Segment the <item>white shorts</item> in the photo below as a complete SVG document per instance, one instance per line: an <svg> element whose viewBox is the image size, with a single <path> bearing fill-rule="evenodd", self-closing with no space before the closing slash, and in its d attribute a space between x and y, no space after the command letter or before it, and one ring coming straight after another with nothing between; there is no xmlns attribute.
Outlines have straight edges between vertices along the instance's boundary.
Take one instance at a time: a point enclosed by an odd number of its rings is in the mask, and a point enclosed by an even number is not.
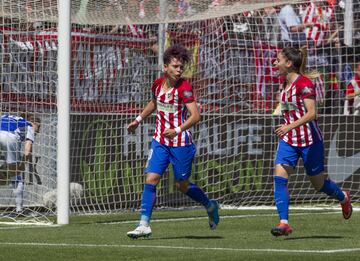
<svg viewBox="0 0 360 261"><path fill-rule="evenodd" d="M4 161L8 164L14 164L20 161L22 153L21 150L21 142L18 138L17 134L6 131L0 131L0 161Z"/></svg>

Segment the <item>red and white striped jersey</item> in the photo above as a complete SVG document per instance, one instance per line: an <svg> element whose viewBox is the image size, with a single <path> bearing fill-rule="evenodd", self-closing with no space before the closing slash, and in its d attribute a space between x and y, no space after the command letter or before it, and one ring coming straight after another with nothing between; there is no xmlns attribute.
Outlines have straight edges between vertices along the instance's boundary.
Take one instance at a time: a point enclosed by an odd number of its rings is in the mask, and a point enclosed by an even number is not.
<svg viewBox="0 0 360 261"><path fill-rule="evenodd" d="M290 87L288 90L283 90L280 97L281 99L281 108L283 117L285 121L285 125L288 125L295 121L304 116L306 112L306 108L304 103L304 99L311 97L316 97L315 88L311 80L301 74ZM310 122L309 122L290 131L281 138L290 145L298 147L303 147L308 146L321 140L323 140L322 135L317 123L316 119Z"/></svg>
<svg viewBox="0 0 360 261"><path fill-rule="evenodd" d="M351 80L347 86L346 95L348 95L355 92L355 91L359 91L360 89L360 78L358 74L355 74L355 75L352 80Z"/></svg>
<svg viewBox="0 0 360 261"><path fill-rule="evenodd" d="M179 80L175 87L172 88L165 92L164 91L162 86L165 78L156 79L152 87L153 99L156 100L157 105L156 124L155 132L153 138L160 143L172 147L178 147L192 144L192 135L189 130L185 130L172 139L166 138L163 134L166 129L174 129L182 124L186 119L188 111L186 105L188 103L195 101L193 89L189 82L184 79Z"/></svg>
<svg viewBox="0 0 360 261"><path fill-rule="evenodd" d="M325 83L322 75L320 75L313 80L315 86L316 96L316 100L318 104L322 104L324 102L325 98Z"/></svg>
<svg viewBox="0 0 360 261"><path fill-rule="evenodd" d="M316 46L320 46L329 35L330 31L330 22L333 17L334 13L333 8L329 6L325 8L317 6L315 3L310 3L306 8L306 9L301 12L302 18L303 23L313 23L314 26L305 29L305 34L306 32L307 39L312 39Z"/></svg>

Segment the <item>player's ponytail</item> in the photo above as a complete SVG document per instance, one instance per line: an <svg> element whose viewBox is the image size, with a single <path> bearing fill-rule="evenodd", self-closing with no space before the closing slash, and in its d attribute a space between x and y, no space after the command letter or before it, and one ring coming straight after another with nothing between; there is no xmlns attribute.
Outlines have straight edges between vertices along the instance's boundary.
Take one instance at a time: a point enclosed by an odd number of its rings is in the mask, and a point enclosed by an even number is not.
<svg viewBox="0 0 360 261"><path fill-rule="evenodd" d="M307 57L307 48L306 46L302 46L302 48L301 46L299 50L301 57L301 64L299 70L300 74L304 75L306 73Z"/></svg>
<svg viewBox="0 0 360 261"><path fill-rule="evenodd" d="M320 74L317 70L306 71L307 59L308 54L307 51L307 46L302 46L299 50L299 51L301 55L301 65L299 69L300 74L301 74L311 79L319 78Z"/></svg>

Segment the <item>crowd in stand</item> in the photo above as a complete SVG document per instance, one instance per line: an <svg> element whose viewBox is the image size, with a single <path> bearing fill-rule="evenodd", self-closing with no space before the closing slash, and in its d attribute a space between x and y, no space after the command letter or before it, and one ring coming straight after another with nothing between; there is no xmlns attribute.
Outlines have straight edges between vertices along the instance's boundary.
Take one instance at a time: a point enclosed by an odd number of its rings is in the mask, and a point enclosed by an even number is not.
<svg viewBox="0 0 360 261"><path fill-rule="evenodd" d="M241 39L277 50L287 46L300 46L307 45L309 58L308 67L319 71L320 75L315 84L318 90L318 100L322 105L322 113L352 114L359 111L356 106L360 106L360 102L357 102L360 82L360 61L357 57L360 53L360 11L360 0L353 0L352 44L345 43L345 24L344 20L345 8L345 0L309 1L305 0L301 3L294 5L275 6L223 18L216 18L203 21L194 26L195 22L179 23L175 26L168 25L168 30L194 33L207 40L205 35L214 33L223 37ZM77 29L95 33L114 34L126 34L136 37L151 38L156 44L158 25L135 25L129 16L125 16L128 25L101 26L75 25ZM121 10L125 7L135 11L140 18L146 18L149 0L109 0L111 4ZM252 99L257 100L270 100L270 106L266 101L262 106L255 102L257 112L263 111L269 114L276 106L276 89L273 81L267 81L268 94L253 95ZM23 30L32 31L47 30L56 26L56 24L47 22L21 22L17 24L10 19L3 18L2 24L6 27L7 22L12 27L16 26ZM177 0L176 5L172 10L178 13L178 17L195 14L198 2L188 0ZM215 9L234 2L229 0L209 0L208 9ZM153 51L152 55L157 56L157 45L153 43L149 49ZM77 14L86 7L88 1L80 2L80 7ZM33 10L30 4L25 7L29 17ZM257 48L250 46L246 48Z"/></svg>
<svg viewBox="0 0 360 261"><path fill-rule="evenodd" d="M360 1L353 1L352 13L353 17L353 23L345 28L344 16L345 12L345 1L328 0L326 1L307 1L294 5L286 5L266 8L241 14L236 19L232 19L234 29L247 40L261 44L261 49L265 46L270 49L280 49L287 46L293 46L298 47L306 45L308 49L308 66L310 70L316 69L320 74L314 83L317 87L318 100L322 106L322 113L350 114L357 111L354 107L358 104L355 100L357 87L355 83L359 77L359 73L356 69L359 63L360 45L360 13L356 10L360 10ZM352 31L352 41L346 43L345 34L347 29ZM273 99L274 95L268 95L265 99ZM269 80L266 85L274 85ZM265 111L269 110L266 106Z"/></svg>
<svg viewBox="0 0 360 261"><path fill-rule="evenodd" d="M237 18L240 22L240 29L237 33L247 35L249 40L280 49L286 46L308 46L308 67L319 71L319 77L314 81L317 88L318 100L323 113L350 114L356 111L357 102L354 102L358 88L355 83L358 76L355 70L356 57L360 52L360 13L356 12L360 7L359 1L353 1L353 38L352 45L344 43L344 33L346 29L344 24L345 4L343 0L305 1L299 4L270 7L255 11L252 11L223 19L236 23ZM209 27L215 34L231 34L229 28L214 27L218 19L214 18L205 23L199 31L199 26L193 26L187 31L199 33L203 35L210 32ZM195 1L185 0L176 0L177 8L173 8L179 16L195 14L197 7ZM256 111L259 111L259 106L263 106L263 111L267 113L273 109L275 103L274 82L268 82L270 92L264 97L253 96L253 99L260 100L264 98L271 100L261 105L256 101ZM215 9L221 6L231 4L235 1L215 0L209 1L208 8ZM139 8L139 17L144 18L146 13L147 0L137 1ZM136 32L139 27L129 26L125 30ZM110 33L118 32L119 27L114 27ZM178 25L183 32L186 23ZM131 21L127 17L130 26Z"/></svg>

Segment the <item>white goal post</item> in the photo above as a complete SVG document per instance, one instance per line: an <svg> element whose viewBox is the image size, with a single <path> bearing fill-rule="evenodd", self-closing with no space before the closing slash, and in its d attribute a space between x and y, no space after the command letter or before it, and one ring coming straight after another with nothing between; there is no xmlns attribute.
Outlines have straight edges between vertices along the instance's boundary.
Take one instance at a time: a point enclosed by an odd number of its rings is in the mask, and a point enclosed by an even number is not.
<svg viewBox="0 0 360 261"><path fill-rule="evenodd" d="M69 198L70 176L70 92L71 80L70 76L71 70L71 0L63 0L58 3L59 16L58 27L58 92L57 97L58 115L57 138L58 142L57 165L57 223L61 225L68 224L69 222L69 213L70 209Z"/></svg>

